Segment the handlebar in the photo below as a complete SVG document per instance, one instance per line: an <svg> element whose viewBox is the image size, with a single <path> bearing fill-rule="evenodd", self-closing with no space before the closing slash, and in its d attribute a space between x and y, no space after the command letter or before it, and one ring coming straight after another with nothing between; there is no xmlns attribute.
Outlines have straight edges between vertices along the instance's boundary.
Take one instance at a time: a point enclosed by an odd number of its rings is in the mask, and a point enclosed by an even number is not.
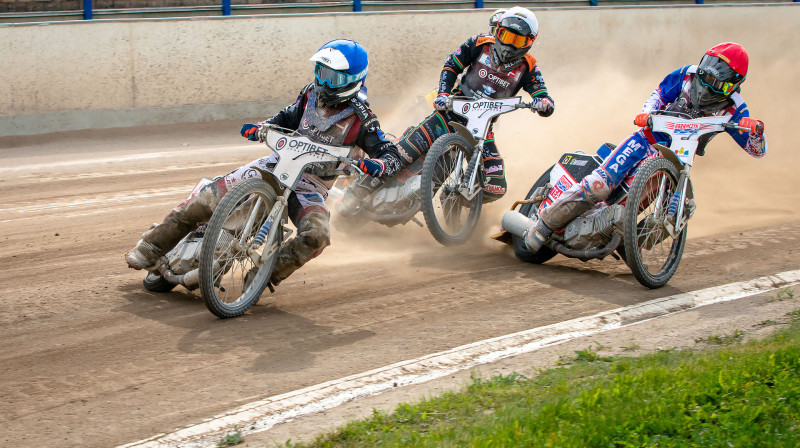
<svg viewBox="0 0 800 448"><path fill-rule="evenodd" d="M545 104L543 106L544 100L540 98L535 98L530 102L521 102L514 105L514 108L517 109L527 108L536 111L544 111L548 108ZM453 100L477 100L482 98L475 98L464 96L448 96L446 102L446 107L448 111L453 111ZM487 100L492 100L491 98L487 98Z"/></svg>
<svg viewBox="0 0 800 448"><path fill-rule="evenodd" d="M659 110L654 111L650 112L646 123L648 127L652 128L652 124L653 125L651 116L654 115L668 116L685 119L690 119L697 118L690 115L686 113L673 111ZM719 125L726 129L730 129L742 131L750 132L750 128L741 126L737 123L733 122L726 122Z"/></svg>

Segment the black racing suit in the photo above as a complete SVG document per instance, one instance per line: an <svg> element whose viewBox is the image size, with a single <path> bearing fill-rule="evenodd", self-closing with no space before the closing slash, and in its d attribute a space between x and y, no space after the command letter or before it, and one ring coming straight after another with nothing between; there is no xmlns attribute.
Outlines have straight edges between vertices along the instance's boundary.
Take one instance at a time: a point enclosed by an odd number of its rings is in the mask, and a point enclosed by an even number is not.
<svg viewBox="0 0 800 448"><path fill-rule="evenodd" d="M440 95L456 95L474 97L501 98L512 97L522 89L529 93L533 98L547 98L552 102L534 57L530 53L515 61L505 64L498 63L492 50L494 37L488 34L481 34L471 37L446 58L440 77L438 91ZM463 117L444 111L435 111L401 139L398 145L404 163L409 164L427 152L434 141L443 134L455 131L448 123L452 121L464 123ZM507 187L503 161L494 142L493 132L491 126L483 147L484 166L488 182L484 190L484 202L495 201L504 195ZM458 75L464 73L458 86L454 88ZM539 112L543 117L552 114L552 109L546 113Z"/></svg>

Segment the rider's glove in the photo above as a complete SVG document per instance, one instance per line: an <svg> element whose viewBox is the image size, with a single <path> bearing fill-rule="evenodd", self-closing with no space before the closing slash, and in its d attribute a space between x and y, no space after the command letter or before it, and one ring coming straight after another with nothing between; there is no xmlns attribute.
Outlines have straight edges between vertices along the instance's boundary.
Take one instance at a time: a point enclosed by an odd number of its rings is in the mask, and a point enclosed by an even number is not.
<svg viewBox="0 0 800 448"><path fill-rule="evenodd" d="M379 159L366 158L359 161L357 165L361 171L374 177L381 177L384 175L386 170L384 162Z"/></svg>
<svg viewBox="0 0 800 448"><path fill-rule="evenodd" d="M647 121L649 117L649 113L640 113L635 117L634 121L633 121L636 126L641 127L646 127L647 125Z"/></svg>
<svg viewBox="0 0 800 448"><path fill-rule="evenodd" d="M242 126L240 131L241 135L251 141L259 141L258 132L259 126L251 123L247 123Z"/></svg>
<svg viewBox="0 0 800 448"><path fill-rule="evenodd" d="M534 98L532 102L532 110L536 111L539 115L543 117L547 117L551 115L554 111L554 103L552 99L548 96L544 97Z"/></svg>
<svg viewBox="0 0 800 448"><path fill-rule="evenodd" d="M439 94L433 101L433 105L436 110L445 111L447 110L447 99L448 95L444 94Z"/></svg>
<svg viewBox="0 0 800 448"><path fill-rule="evenodd" d="M739 126L748 128L750 134L754 134L758 136L762 136L764 129L764 124L762 121L749 117L743 117L739 122Z"/></svg>

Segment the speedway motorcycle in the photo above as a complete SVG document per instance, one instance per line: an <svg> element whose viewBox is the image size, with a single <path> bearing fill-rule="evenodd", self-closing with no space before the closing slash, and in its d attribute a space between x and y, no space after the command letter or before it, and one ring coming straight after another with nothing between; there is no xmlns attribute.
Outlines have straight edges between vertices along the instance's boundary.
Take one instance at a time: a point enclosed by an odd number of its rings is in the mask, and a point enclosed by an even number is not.
<svg viewBox="0 0 800 448"><path fill-rule="evenodd" d="M253 178L240 182L223 197L209 221L187 235L173 250L165 255L143 281L145 288L155 292L167 292L179 284L191 290L199 287L206 306L215 315L221 318L239 317L256 303L266 288L274 291L269 281L280 249L288 240L293 231L288 226L288 200L303 172L311 165L329 167L334 175L350 175L355 168L354 160L348 157L351 147L320 144L278 126L263 124L258 131L259 140L263 142L279 156L267 179ZM204 179L191 192L195 194L210 180Z"/></svg>
<svg viewBox="0 0 800 448"><path fill-rule="evenodd" d="M462 244L468 240L477 226L483 202L483 190L486 185L482 154L482 149L491 125L499 115L525 108L539 110L544 108L543 103L535 99L529 103L522 102L520 97L494 99L486 98L450 97L447 101L447 110L465 118L464 124L453 120L449 124L456 132L444 134L433 143L425 157L420 175L420 194L423 214L429 231L439 243L448 246Z"/></svg>
<svg viewBox="0 0 800 448"><path fill-rule="evenodd" d="M515 202L511 210L505 213L502 219L503 232L493 238L513 245L516 257L522 261L539 264L547 261L558 254L583 260L602 259L609 255L625 261L638 281L647 288L658 288L666 284L676 271L682 256L686 240L688 222L696 210L690 171L703 136L731 129L748 130L729 121L730 117L710 117L694 118L679 112L655 111L650 114L647 124L652 131L667 134L671 137L670 147L659 144L654 145L659 154L642 162L633 175L614 190L606 200L568 223L563 232L555 232L546 245L536 252L531 252L524 242L526 234L534 225L541 211L573 185L601 165L614 146L607 143L599 155L591 155L580 152L566 153L534 183L525 200Z"/></svg>

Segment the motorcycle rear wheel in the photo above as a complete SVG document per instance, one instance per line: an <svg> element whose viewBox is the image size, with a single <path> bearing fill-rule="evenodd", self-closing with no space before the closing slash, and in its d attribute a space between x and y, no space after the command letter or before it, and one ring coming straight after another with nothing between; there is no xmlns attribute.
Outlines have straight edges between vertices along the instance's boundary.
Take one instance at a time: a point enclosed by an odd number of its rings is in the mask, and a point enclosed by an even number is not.
<svg viewBox="0 0 800 448"><path fill-rule="evenodd" d="M275 263L277 251L275 240L282 237L282 229L276 229L272 238L268 238L260 244L254 242L276 201L276 193L268 183L261 179L256 178L243 181L225 195L215 210L205 232L201 249L199 269L199 278L202 295L207 308L216 316L222 318L236 317L243 314L258 301L269 280ZM251 254L261 255L269 246L272 256L258 264L252 258L245 249L252 248ZM252 214L253 220L249 232L244 234L247 222ZM281 225L279 221L272 225Z"/></svg>
<svg viewBox="0 0 800 448"><path fill-rule="evenodd" d="M448 246L463 244L470 238L477 225L481 210L483 198L483 189L479 189L476 195L469 201L456 189L459 185L468 182L465 174L470 160L473 154L473 148L462 136L452 133L441 135L433 144L426 155L421 174L420 185L423 214L429 231L439 243ZM460 174L455 177L454 172L460 165ZM483 183L482 175L478 175L477 181Z"/></svg>
<svg viewBox="0 0 800 448"><path fill-rule="evenodd" d="M522 261L534 264L541 264L553 258L558 253L549 247L544 246L535 253L530 252L527 248L523 239L513 234L512 239L515 257ZM551 167L534 183L527 195L525 199L530 199L538 188L544 186L549 182L550 178ZM535 204L529 203L521 206L519 212L527 217L534 219L538 219L538 210Z"/></svg>
<svg viewBox="0 0 800 448"><path fill-rule="evenodd" d="M643 286L653 289L664 286L674 274L681 260L686 240L687 230L686 226L676 238L671 237L664 227L664 222L670 199L676 191L679 177L677 168L667 159L659 157L645 161L639 169L630 188L626 202L625 226L623 243L625 252L625 260L636 278ZM657 200L662 179L666 180L666 188L661 201Z"/></svg>

